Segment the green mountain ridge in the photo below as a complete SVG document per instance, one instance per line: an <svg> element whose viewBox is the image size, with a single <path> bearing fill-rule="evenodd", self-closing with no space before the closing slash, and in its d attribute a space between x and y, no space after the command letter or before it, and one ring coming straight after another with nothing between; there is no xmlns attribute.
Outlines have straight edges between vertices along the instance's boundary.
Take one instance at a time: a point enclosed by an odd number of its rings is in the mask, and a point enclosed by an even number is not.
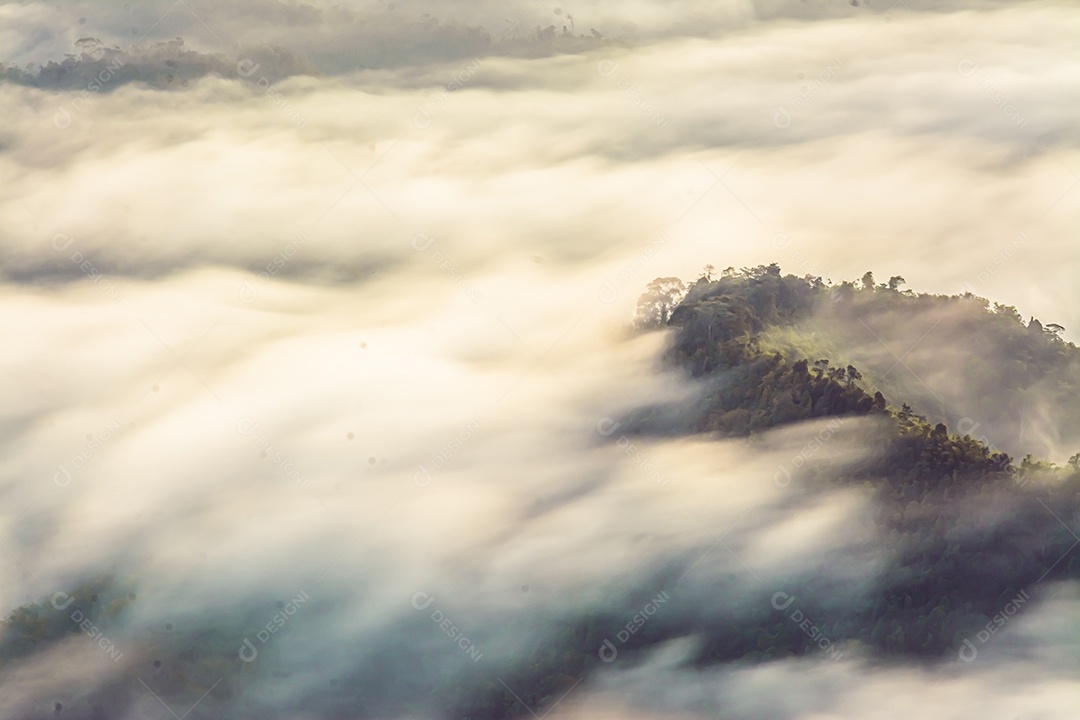
<svg viewBox="0 0 1080 720"><path fill-rule="evenodd" d="M1041 408L1045 426L1054 426L1054 445L1076 444L1066 456L1075 463L1080 445L1080 348L1061 339L1062 327L1033 319L1025 325L1013 306L994 305L973 295L941 296L900 291L903 278L893 276L889 283L875 286L870 272L857 284L826 285L820 278L783 276L776 264L737 271L729 269L717 280L706 274L690 285L673 278L657 278L639 301L637 323L642 328L670 327L676 331L666 359L696 379L722 378L704 400L706 409L691 431L741 437L794 422L823 417L878 414L893 418L902 434L926 436L953 427L952 442L963 451L963 468L1008 470L1013 465L1010 453L1023 449L1026 456L1038 442L1019 442L997 426L1014 424L1017 407ZM1050 467L1044 462L1027 456L1026 464ZM906 334L915 342L895 343ZM984 452L963 438L974 439Z"/></svg>

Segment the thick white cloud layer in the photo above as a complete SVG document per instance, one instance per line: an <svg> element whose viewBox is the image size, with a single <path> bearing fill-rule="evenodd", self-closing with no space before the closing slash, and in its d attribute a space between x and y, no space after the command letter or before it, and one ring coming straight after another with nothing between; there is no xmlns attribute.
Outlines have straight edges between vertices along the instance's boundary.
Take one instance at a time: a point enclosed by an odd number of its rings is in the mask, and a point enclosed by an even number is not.
<svg viewBox="0 0 1080 720"><path fill-rule="evenodd" d="M61 646L0 680L2 718L145 669L156 651L141 639L164 623L192 629L244 606L307 594L313 600L267 650L284 674L258 678L235 698L242 708L310 709L332 679L409 668L456 680L506 671L526 646L586 606L634 612L637 594L658 592L655 576L674 572L683 600L701 612L750 617L799 577L830 578L843 598L864 593L885 561L863 493L814 494L773 483L777 468L802 450L821 428L795 427L753 443L690 439L614 442L606 420L645 404L684 401L699 390L658 367L664 337L627 331L637 295L654 276L695 277L703 267L779 262L785 271L840 279L901 274L919 291L980 293L1078 333L1076 216L1080 207L1080 57L1074 52L1080 15L1065 3L987 4L655 3L579 8L548 3L412 3L357 9L251 1L243 3L25 3L0 6L0 43L20 66L61 58L81 36L125 47L183 36L187 47L237 66L239 77L196 76L174 92L102 76L88 89L58 91L1 82L0 311L9 341L0 357L3 436L0 473L0 611L112 570L134 580L140 595L115 641L124 659L73 660ZM1074 717L1078 693L1076 640L1048 633L1034 656L1010 645L963 677L872 666L855 650L841 665L806 659L698 673L663 658L586 681L568 712L708 718L735 706L741 718L907 717L876 705L879 693L927 699L926 717ZM417 592L433 596L485 654L477 666L414 605ZM852 425L835 434L818 461L857 460L870 427ZM1063 588L1026 621L1031 628L1077 609L1074 589ZM278 80L284 73L265 47L280 46L312 72ZM535 38L535 26L571 24L574 37Z"/></svg>
<svg viewBox="0 0 1080 720"><path fill-rule="evenodd" d="M956 662L931 670L891 665L865 665L857 650L837 659L799 659L746 667L690 673L679 665L689 648L683 643L673 643L657 652L642 666L601 674L592 692L572 699L566 709L572 717L593 718L653 717L659 711L672 718L731 716L752 719L836 718L846 720L884 720L918 715L944 720L1023 717L1027 714L1053 719L1070 717L1077 697L1074 662L1080 646L1071 627L1080 611L1076 589L1057 587L1050 594L1043 612L1012 621L973 663ZM1058 668L1061 648L1073 659L1065 668ZM1050 640L1057 632L1061 642Z"/></svg>

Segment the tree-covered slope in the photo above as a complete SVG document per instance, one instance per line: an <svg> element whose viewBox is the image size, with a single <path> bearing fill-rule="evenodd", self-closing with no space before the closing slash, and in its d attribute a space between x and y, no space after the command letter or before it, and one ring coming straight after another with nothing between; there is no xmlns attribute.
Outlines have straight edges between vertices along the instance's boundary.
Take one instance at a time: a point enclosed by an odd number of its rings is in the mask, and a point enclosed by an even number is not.
<svg viewBox="0 0 1080 720"><path fill-rule="evenodd" d="M905 280L897 275L878 285L869 272L858 282L827 284L821 278L784 276L776 264L738 271L728 270L715 280L708 273L688 286L673 278L655 280L639 305L638 323L644 326L669 325L678 329L671 358L697 378L727 370L741 376L718 402L717 410L740 411L728 418L712 415L712 429L740 434L808 417L871 411L853 384L871 395L879 391L897 410L906 403L914 411L1018 457L1031 454L1062 462L1080 447L1080 349L1062 339L1063 327L1033 319L1025 323L1014 307L991 303L970 293L950 296L915 293L901 288ZM796 382L760 362L779 354L787 367L805 358L814 375L838 380L823 408L815 394L808 405ZM731 397L739 389L755 391L755 396L744 400ZM786 389L796 389L795 408L786 402ZM826 387L818 383L810 388L822 394Z"/></svg>

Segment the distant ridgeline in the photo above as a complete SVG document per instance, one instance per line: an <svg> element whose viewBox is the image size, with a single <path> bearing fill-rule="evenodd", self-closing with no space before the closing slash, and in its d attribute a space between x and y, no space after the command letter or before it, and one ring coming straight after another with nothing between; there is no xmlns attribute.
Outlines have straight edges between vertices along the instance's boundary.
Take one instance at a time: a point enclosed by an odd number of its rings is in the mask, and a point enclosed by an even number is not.
<svg viewBox="0 0 1080 720"><path fill-rule="evenodd" d="M1039 394L1051 399L1045 412L1062 426L1074 422L1080 405L1080 350L1060 338L1060 326L1023 323L1015 310L972 296L944 297L901 291L902 277L877 286L868 272L860 283L827 284L819 278L783 276L776 264L702 277L688 286L674 277L651 282L638 307L638 327L674 329L667 359L703 383L705 397L696 408L647 408L622 422L636 434L711 433L735 438L814 418L863 417L877 421L868 460L839 469L803 467L777 512L788 518L817 502L814 495L848 487L871 495L877 534L866 546L828 562L843 562L870 580L842 585L815 564L769 583L727 572L678 585L703 548L674 549L643 577L628 577L616 597L561 611L548 635L520 652L492 657L463 675L437 668L425 673L422 649L431 621L406 603L385 634L386 646L358 655L353 666L336 668L333 683L309 698L307 710L326 717L428 714L433 706L447 718L491 720L543 713L588 675L677 638L696 638L691 663L701 666L730 662L757 663L806 654L834 660L847 653L926 663L971 662L994 633L1033 604L1051 582L1080 580L1080 454L1061 468L1029 455L1019 464L984 440L1011 417L1001 406ZM57 693L65 717L115 717L152 690L172 707L189 707L207 693L199 708L241 706L240 676L288 677L277 645L258 645L258 656L243 651L275 608L239 606L196 623L136 630L126 621L136 594L113 579L87 579L87 584L15 611L0 627L0 675L79 635L106 651L102 661L127 663L107 685L77 695ZM958 422L959 435L911 408L947 420L951 403L966 399L944 395L949 384L959 387L986 428ZM918 377L936 373L936 391L919 391ZM630 629L636 614L652 607L648 622ZM55 717L52 704L22 717ZM895 382L901 363L917 381ZM387 671L401 681L384 682Z"/></svg>

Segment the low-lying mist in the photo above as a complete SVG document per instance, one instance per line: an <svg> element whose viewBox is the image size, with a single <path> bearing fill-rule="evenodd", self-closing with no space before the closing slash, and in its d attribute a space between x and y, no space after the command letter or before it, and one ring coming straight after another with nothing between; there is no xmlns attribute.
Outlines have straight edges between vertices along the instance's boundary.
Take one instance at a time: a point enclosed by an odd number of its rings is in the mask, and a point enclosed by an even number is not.
<svg viewBox="0 0 1080 720"><path fill-rule="evenodd" d="M902 274L915 291L976 294L1077 334L1080 310L1074 301L1078 83L1074 9L1056 3L838 4L779 2L571 7L480 2L347 8L321 3L78 2L0 6L5 69L0 84L0 271L0 373L0 705L4 718L478 718L543 716L789 719L927 717L1073 720L1077 704L1077 518L1069 487L1043 479L907 495L881 466L891 427L882 416L818 418L737 438L688 431L725 377L696 378L669 360L677 330L635 330L635 302L653 277L696 278L717 268L779 263L785 272L840 280ZM998 348L985 345L968 309L875 313L857 304L826 307L805 324L761 341L853 363L894 402L1018 456L1029 452L1060 463L1076 451L1075 366L1018 387ZM923 623L915 610L943 587L949 599Z"/></svg>

